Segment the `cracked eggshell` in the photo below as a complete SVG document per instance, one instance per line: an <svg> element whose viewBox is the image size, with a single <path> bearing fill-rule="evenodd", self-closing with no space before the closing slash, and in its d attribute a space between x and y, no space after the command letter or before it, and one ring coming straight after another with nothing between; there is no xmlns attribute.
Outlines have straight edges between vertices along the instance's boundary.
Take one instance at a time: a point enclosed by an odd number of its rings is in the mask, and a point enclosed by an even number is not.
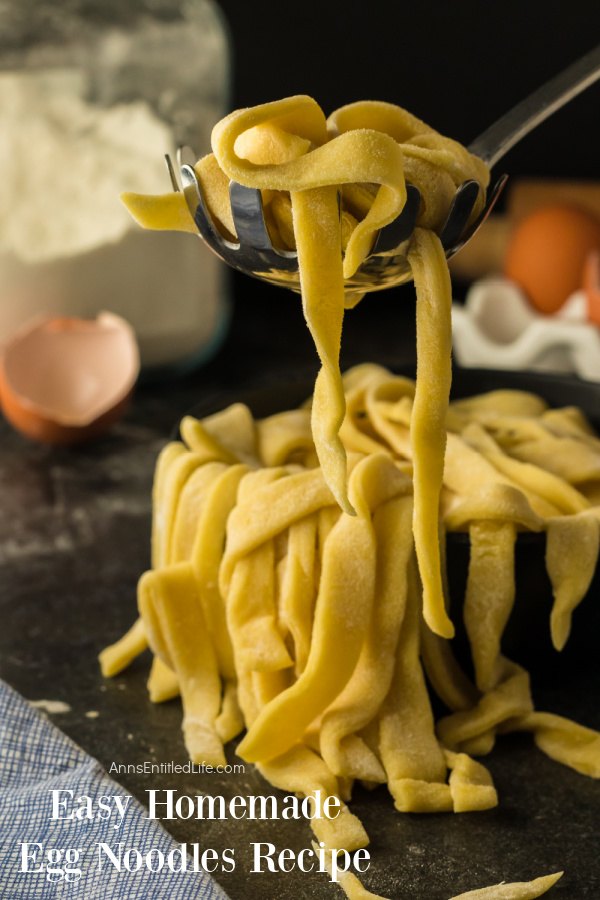
<svg viewBox="0 0 600 900"><path fill-rule="evenodd" d="M83 442L99 436L124 414L139 372L139 352L133 329L123 318L103 311L96 319L66 318L37 318L24 326L5 344L0 360L0 398L4 414L14 427L28 437L43 443L65 445Z"/></svg>

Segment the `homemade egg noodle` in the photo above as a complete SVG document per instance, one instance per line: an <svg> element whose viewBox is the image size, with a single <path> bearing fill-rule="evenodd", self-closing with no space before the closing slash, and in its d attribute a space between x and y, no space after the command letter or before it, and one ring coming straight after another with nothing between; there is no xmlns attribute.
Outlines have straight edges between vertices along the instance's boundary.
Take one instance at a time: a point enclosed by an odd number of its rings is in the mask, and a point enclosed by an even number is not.
<svg viewBox="0 0 600 900"><path fill-rule="evenodd" d="M247 407L239 403L200 421L187 416L180 424L181 440L169 443L158 457L153 494L152 567L139 581L139 620L123 638L101 653L103 674L116 675L149 645L154 655L148 686L154 703L181 694L185 745L192 761L224 765L223 744L247 730L236 751L277 788L307 796L318 789L349 802L354 781L386 785L399 812L484 811L498 804L490 772L473 757L490 753L498 735L513 731L531 731L538 747L553 759L593 778L600 777L600 735L561 716L534 710L527 671L502 653L502 635L515 600L514 545L520 532L547 532L547 568L555 596L549 626L557 650L568 640L572 613L587 591L598 559L600 516L600 442L577 409L549 409L539 397L519 391L498 391L451 403L442 425L447 433L441 504L441 531L469 531L471 550L463 618L471 650L472 676L456 659L451 641L436 634L424 623L412 528L414 446L410 432L416 393L415 382L368 363L342 376L346 413L339 433L348 459L348 495L357 515L342 511L317 460L309 404L256 421ZM316 841L351 852L369 842L361 823L344 804L339 818L312 821ZM464 894L465 899L522 900L543 895L560 876L554 875L523 884L501 885ZM350 898L372 897L350 873L339 881ZM449 712L435 722L427 682Z"/></svg>
<svg viewBox="0 0 600 900"><path fill-rule="evenodd" d="M451 381L451 291L444 251L435 230L442 227L457 187L470 178L482 185L473 218L483 209L489 176L487 166L458 143L443 136L400 107L382 102L358 102L338 109L328 119L312 97L298 96L231 113L216 125L212 134L213 153L197 162L195 170L211 212L226 237L236 239L229 198L229 180L261 190L266 221L275 246L297 250L304 313L322 364L315 386L312 408L312 434L324 478L338 504L349 514L356 512L349 494L347 459L340 431L344 416L344 397L338 364L344 309L357 303L361 296L344 291L345 280L354 275L371 250L377 231L398 217L406 201L406 180L418 188L423 198L416 229L406 249L417 291L417 333L418 371L410 438L414 452L414 535L426 623L438 634L450 638L454 629L445 609L441 579L438 510L444 460L444 422ZM131 213L146 228L197 230L181 192L158 197L126 193L123 198Z"/></svg>
<svg viewBox="0 0 600 900"><path fill-rule="evenodd" d="M573 610L586 593L595 569L599 546L600 443L576 409L549 410L540 398L517 391L500 391L450 404L451 296L446 258L438 235L457 187L470 178L481 186L473 217L482 210L489 175L485 164L402 109L387 103L361 102L338 109L327 119L314 99L299 96L232 113L213 128L213 153L197 162L194 168L212 216L226 238L237 240L228 192L230 179L261 191L266 224L275 247L297 250L304 313L322 364L310 404L257 421L241 403L200 421L187 417L181 422L181 441L171 442L158 457L153 496L152 569L139 580L139 620L123 638L100 655L104 675L115 675L149 645L154 655L148 686L154 703L182 695L184 743L193 762L224 765L224 744L246 731L236 751L277 788L307 796L318 790L348 803L354 782L386 785L399 812L481 811L497 805L497 794L488 770L473 758L490 752L499 733L529 730L544 753L582 773L600 778L600 734L559 716L534 710L527 671L502 653L501 639L515 600L514 549L518 532L547 532L547 567L555 596L549 627L557 650L567 642ZM405 249L417 291L417 381L396 376L376 365L362 365L340 376L339 354L344 312L361 298L344 288L371 252L377 231L397 217L406 202L406 181L417 186L423 199L416 227ZM454 656L446 598L445 531L469 532L471 553L463 611L473 668L468 674ZM197 231L182 192L156 197L126 194L123 201L144 227ZM361 823L343 803L339 818L312 820L316 841L351 852L369 843ZM466 900L525 900L545 894L561 875L556 873L527 883L497 885L461 895ZM350 898L372 897L349 872L338 881ZM427 682L448 711L435 722Z"/></svg>

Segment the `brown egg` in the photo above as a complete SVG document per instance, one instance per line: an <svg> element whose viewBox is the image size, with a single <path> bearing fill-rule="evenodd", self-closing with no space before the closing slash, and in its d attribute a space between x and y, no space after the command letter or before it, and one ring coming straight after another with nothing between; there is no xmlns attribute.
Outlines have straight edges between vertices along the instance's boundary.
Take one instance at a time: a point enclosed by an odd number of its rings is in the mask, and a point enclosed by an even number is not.
<svg viewBox="0 0 600 900"><path fill-rule="evenodd" d="M600 250L600 220L591 213L572 205L558 203L539 208L520 221L514 229L509 239L504 264L504 274L523 289L531 303L541 312L548 314L556 312L581 285L584 265L589 254L595 250Z"/></svg>
<svg viewBox="0 0 600 900"><path fill-rule="evenodd" d="M30 438L46 443L67 445L95 438L123 415L139 372L139 354L134 332L125 320L110 313L102 313L95 319L63 318L35 319L14 335L5 346L0 361L0 399L5 416L17 429Z"/></svg>

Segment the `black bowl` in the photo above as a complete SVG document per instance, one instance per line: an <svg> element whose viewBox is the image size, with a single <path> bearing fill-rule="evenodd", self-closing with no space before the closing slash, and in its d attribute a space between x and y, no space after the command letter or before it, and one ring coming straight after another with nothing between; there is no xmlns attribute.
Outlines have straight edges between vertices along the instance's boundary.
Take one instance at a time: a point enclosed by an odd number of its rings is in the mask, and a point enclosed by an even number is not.
<svg viewBox="0 0 600 900"><path fill-rule="evenodd" d="M552 605L552 592L545 565L545 534L524 533L519 535L515 550L516 602L505 632L503 652L540 675L575 667L582 655L597 653L597 636L600 632L600 604L592 602L600 593L600 565L597 570L588 595L574 614L572 635L566 648L559 654L553 649L550 638L549 618ZM455 368L453 372L452 398L457 399L501 388L530 391L542 397L553 407L578 406L599 432L600 430L600 385L570 376L531 372ZM215 412L234 402L246 403L256 418L260 418L300 405L312 392L314 376L301 372L292 374L287 381L262 380L233 391L210 395L189 411L191 415L200 418ZM447 540L447 558L451 616L456 626L455 650L460 659L468 665L468 654L461 613L469 560L469 539L467 534L449 534ZM398 373L414 377L414 370L396 369Z"/></svg>

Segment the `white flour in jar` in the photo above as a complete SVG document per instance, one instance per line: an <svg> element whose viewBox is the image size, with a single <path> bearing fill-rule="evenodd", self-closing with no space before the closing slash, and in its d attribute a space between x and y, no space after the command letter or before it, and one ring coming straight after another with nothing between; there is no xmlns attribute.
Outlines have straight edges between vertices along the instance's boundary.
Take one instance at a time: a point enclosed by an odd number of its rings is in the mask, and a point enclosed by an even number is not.
<svg viewBox="0 0 600 900"><path fill-rule="evenodd" d="M170 189L163 154L172 151L170 130L143 101L101 109L84 100L82 77L72 69L0 74L0 313L0 343L35 314L93 316L105 308L125 317L136 329L144 366L178 363L209 347L220 328L224 312L220 264L193 235L142 232L133 222L118 197L125 190L159 194Z"/></svg>

